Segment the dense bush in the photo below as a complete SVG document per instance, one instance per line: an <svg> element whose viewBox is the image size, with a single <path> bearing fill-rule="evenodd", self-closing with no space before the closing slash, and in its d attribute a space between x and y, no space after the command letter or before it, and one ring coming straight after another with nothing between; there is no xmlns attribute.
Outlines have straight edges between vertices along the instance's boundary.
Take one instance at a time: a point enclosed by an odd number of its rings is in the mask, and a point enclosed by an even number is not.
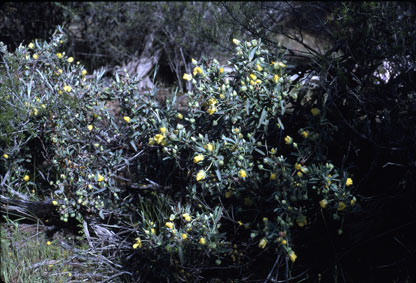
<svg viewBox="0 0 416 283"><path fill-rule="evenodd" d="M105 86L100 72L87 77L83 66L60 50L67 37L58 31L49 43L36 41L9 54L2 44L3 61L1 67L0 105L1 149L0 172L9 195L24 194L52 200L64 223L74 218L88 226L96 238L86 236L97 253L102 252L111 260L122 257L124 268L143 279L172 278L196 281L209 276L209 269L239 270L226 276L237 278L251 274L250 270L259 258L278 256L277 262L294 261L299 257L293 235L300 234L314 222L322 209L336 220L355 207L356 200L351 193L352 177L327 160L327 145L337 128L327 121L321 105L311 105L300 84L294 84L286 71L291 68L280 49L274 54L264 50L261 40L243 42L233 39L237 54L227 63L233 72L228 72L217 60L203 61L192 60L193 71L183 75L183 79L192 82L193 90L186 94L188 105L187 111L179 111L175 103L176 93L164 108L154 100L157 88L143 94L136 91L137 80L127 75L117 75L112 85ZM108 108L109 102L120 105L119 116L112 115ZM272 263L255 276L265 278L272 267ZM106 228L107 240L102 237L96 227ZM292 121L295 110L297 119Z"/></svg>

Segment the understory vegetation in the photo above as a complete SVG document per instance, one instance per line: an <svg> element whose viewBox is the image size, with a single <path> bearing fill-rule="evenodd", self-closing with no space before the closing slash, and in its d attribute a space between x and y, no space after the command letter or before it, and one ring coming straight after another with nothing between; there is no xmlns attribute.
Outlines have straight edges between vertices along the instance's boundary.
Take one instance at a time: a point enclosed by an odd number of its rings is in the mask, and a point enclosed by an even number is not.
<svg viewBox="0 0 416 283"><path fill-rule="evenodd" d="M0 179L2 224L1 279L6 282L75 282L85 280L100 282L315 282L369 282L382 277L409 283L414 277L411 267L415 257L413 238L416 177L416 93L412 83L415 73L414 28L415 10L413 5L382 3L297 4L293 3L211 3L192 6L188 3L122 3L59 3L53 8L62 11L66 24L18 45L0 43ZM312 43L304 40L304 35L318 39ZM361 277L353 268L368 274ZM139 25L147 27L134 34ZM308 10L316 16L307 18ZM135 23L137 15L144 16Z"/></svg>

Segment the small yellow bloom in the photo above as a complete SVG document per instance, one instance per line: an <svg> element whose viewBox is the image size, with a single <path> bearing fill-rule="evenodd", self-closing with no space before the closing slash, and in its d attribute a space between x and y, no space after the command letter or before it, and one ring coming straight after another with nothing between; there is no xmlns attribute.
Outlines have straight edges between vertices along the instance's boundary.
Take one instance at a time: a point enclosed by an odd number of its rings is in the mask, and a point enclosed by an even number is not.
<svg viewBox="0 0 416 283"><path fill-rule="evenodd" d="M250 78L254 81L258 79L257 78L256 75L252 74L250 74Z"/></svg>
<svg viewBox="0 0 416 283"><path fill-rule="evenodd" d="M136 247L141 248L142 246L141 239L140 238L136 238L136 242L133 246L134 249L138 248Z"/></svg>
<svg viewBox="0 0 416 283"><path fill-rule="evenodd" d="M254 86L256 83L255 81L251 80L250 81L250 85Z"/></svg>
<svg viewBox="0 0 416 283"><path fill-rule="evenodd" d="M55 207L56 206L58 205L58 202L55 200L53 200L52 203Z"/></svg>
<svg viewBox="0 0 416 283"><path fill-rule="evenodd" d="M215 105L218 101L214 98L210 98L208 101L208 104L211 105Z"/></svg>
<svg viewBox="0 0 416 283"><path fill-rule="evenodd" d="M171 229L173 229L174 225L172 222L167 222L166 221L165 226Z"/></svg>
<svg viewBox="0 0 416 283"><path fill-rule="evenodd" d="M291 251L289 255L290 260L293 262L295 262L295 261L297 258L296 254L292 251Z"/></svg>
<svg viewBox="0 0 416 283"><path fill-rule="evenodd" d="M60 60L63 56L62 53L57 53L56 55Z"/></svg>
<svg viewBox="0 0 416 283"><path fill-rule="evenodd" d="M222 66L219 70L219 73L223 73L224 72L224 68Z"/></svg>
<svg viewBox="0 0 416 283"><path fill-rule="evenodd" d="M326 199L322 199L319 203L322 208L325 208L327 206L328 202Z"/></svg>
<svg viewBox="0 0 416 283"><path fill-rule="evenodd" d="M232 129L233 133L237 134L240 133L240 129L238 128L234 128Z"/></svg>
<svg viewBox="0 0 416 283"><path fill-rule="evenodd" d="M311 111L311 112L313 116L317 116L320 112L320 110L316 108L312 108Z"/></svg>
<svg viewBox="0 0 416 283"><path fill-rule="evenodd" d="M72 273L70 271L68 274L68 277L72 277Z"/></svg>
<svg viewBox="0 0 416 283"><path fill-rule="evenodd" d="M203 160L204 160L204 156L201 154L199 154L195 156L193 160L194 163L197 163Z"/></svg>
<svg viewBox="0 0 416 283"><path fill-rule="evenodd" d="M51 243L50 241L46 241L48 242L46 243L48 246L52 244Z"/></svg>
<svg viewBox="0 0 416 283"><path fill-rule="evenodd" d="M87 73L88 72L84 69L81 73L84 77Z"/></svg>
<svg viewBox="0 0 416 283"><path fill-rule="evenodd" d="M259 71L259 72L263 70L263 69L258 63L256 66L257 71Z"/></svg>
<svg viewBox="0 0 416 283"><path fill-rule="evenodd" d="M214 150L214 146L210 143L209 142L206 146L206 149L211 152L212 151Z"/></svg>
<svg viewBox="0 0 416 283"><path fill-rule="evenodd" d="M283 68L287 66L282 62L278 62L278 65Z"/></svg>
<svg viewBox="0 0 416 283"><path fill-rule="evenodd" d="M69 57L67 60L67 62L71 63L75 60L74 59L73 57Z"/></svg>
<svg viewBox="0 0 416 283"><path fill-rule="evenodd" d="M37 54L33 54L33 59L36 59L34 60L38 59L38 55Z"/></svg>
<svg viewBox="0 0 416 283"><path fill-rule="evenodd" d="M347 178L346 183L346 185L347 187L352 185L353 184L353 180L351 178Z"/></svg>
<svg viewBox="0 0 416 283"><path fill-rule="evenodd" d="M154 228L151 228L150 230L151 234L155 235L154 234L156 233Z"/></svg>
<svg viewBox="0 0 416 283"><path fill-rule="evenodd" d="M63 72L63 70L62 69L58 69L58 74L62 74Z"/></svg>
<svg viewBox="0 0 416 283"><path fill-rule="evenodd" d="M300 170L301 166L299 163L295 163L295 168L296 170Z"/></svg>
<svg viewBox="0 0 416 283"><path fill-rule="evenodd" d="M29 49L33 49L34 48L34 44L32 42L30 43L29 43L28 47Z"/></svg>
<svg viewBox="0 0 416 283"><path fill-rule="evenodd" d="M354 206L356 201L355 197L353 197L350 201L351 206Z"/></svg>
<svg viewBox="0 0 416 283"><path fill-rule="evenodd" d="M65 85L63 89L65 90L63 91L70 92L71 91L71 87L67 85Z"/></svg>
<svg viewBox="0 0 416 283"><path fill-rule="evenodd" d="M301 132L301 134L304 138L308 138L309 134L309 132L305 130Z"/></svg>
<svg viewBox="0 0 416 283"><path fill-rule="evenodd" d="M165 127L161 127L160 130L161 133L164 134L168 131L167 130Z"/></svg>
<svg viewBox="0 0 416 283"><path fill-rule="evenodd" d="M183 114L179 113L177 115L178 120L179 119L183 119Z"/></svg>
<svg viewBox="0 0 416 283"><path fill-rule="evenodd" d="M290 144L294 141L293 140L290 136L286 136L284 139L284 140L286 144Z"/></svg>
<svg viewBox="0 0 416 283"><path fill-rule="evenodd" d="M199 181L203 180L204 178L205 180L206 175L205 171L201 170L197 173L196 178L196 180Z"/></svg>
<svg viewBox="0 0 416 283"><path fill-rule="evenodd" d="M27 182L27 180L28 182L30 178L29 175L25 175L23 179L23 180Z"/></svg>
<svg viewBox="0 0 416 283"><path fill-rule="evenodd" d="M8 154L4 153L6 154L3 154L3 158L8 159L9 158Z"/></svg>
<svg viewBox="0 0 416 283"><path fill-rule="evenodd" d="M258 245L260 248L264 249L267 244L267 241L264 237L263 239L261 239Z"/></svg>
<svg viewBox="0 0 416 283"><path fill-rule="evenodd" d="M259 79L257 79L256 82L256 84L261 84L263 82Z"/></svg>
<svg viewBox="0 0 416 283"><path fill-rule="evenodd" d="M183 216L184 220L188 222L191 221L191 217L188 213L184 213L183 215L182 213L182 218Z"/></svg>
<svg viewBox="0 0 416 283"><path fill-rule="evenodd" d="M302 177L303 176L302 172L298 171L297 174L298 177Z"/></svg>
<svg viewBox="0 0 416 283"><path fill-rule="evenodd" d="M245 170L241 169L239 172L239 176L242 178L245 178L247 175Z"/></svg>
<svg viewBox="0 0 416 283"><path fill-rule="evenodd" d="M87 127L89 131L92 131L93 127L93 125L88 125Z"/></svg>
<svg viewBox="0 0 416 283"><path fill-rule="evenodd" d="M286 240L282 240L281 243L282 245L286 245L287 243L287 241Z"/></svg>
<svg viewBox="0 0 416 283"><path fill-rule="evenodd" d="M270 175L270 179L273 180L275 180L277 176L275 175L277 174L273 173Z"/></svg>
<svg viewBox="0 0 416 283"><path fill-rule="evenodd" d="M279 81L279 77L276 73L273 77L273 81L276 83Z"/></svg>
<svg viewBox="0 0 416 283"><path fill-rule="evenodd" d="M123 118L125 122L129 123L131 119L129 118L131 117L125 116Z"/></svg>
<svg viewBox="0 0 416 283"><path fill-rule="evenodd" d="M102 175L98 174L98 179L97 180L98 182L102 182L104 179L104 177Z"/></svg>
<svg viewBox="0 0 416 283"><path fill-rule="evenodd" d="M192 61L191 61L193 65L196 65L198 62L193 58L192 57Z"/></svg>
<svg viewBox="0 0 416 283"><path fill-rule="evenodd" d="M226 191L228 192L225 192L225 198L227 198L227 199L231 196L231 192L230 191Z"/></svg>
<svg viewBox="0 0 416 283"><path fill-rule="evenodd" d="M239 45L240 43L241 42L237 39L233 39L232 41L235 45Z"/></svg>
<svg viewBox="0 0 416 283"><path fill-rule="evenodd" d="M192 75L190 74L185 73L183 76L183 79L189 81L193 80L192 79Z"/></svg>
<svg viewBox="0 0 416 283"><path fill-rule="evenodd" d="M199 242L201 245L205 245L206 243L206 239L203 237L201 237L199 241Z"/></svg>
<svg viewBox="0 0 416 283"><path fill-rule="evenodd" d="M158 143L156 144L161 144L164 139L164 136L161 134L156 134L153 139Z"/></svg>
<svg viewBox="0 0 416 283"><path fill-rule="evenodd" d="M217 110L216 106L215 105L211 105L208 109L207 111L210 115L214 114Z"/></svg>
<svg viewBox="0 0 416 283"><path fill-rule="evenodd" d="M341 202L338 203L338 210L341 211L346 208L346 207L345 203L341 201Z"/></svg>
<svg viewBox="0 0 416 283"><path fill-rule="evenodd" d="M198 74L202 74L203 72L202 68L198 66L194 68L193 71L193 75L196 76Z"/></svg>
<svg viewBox="0 0 416 283"><path fill-rule="evenodd" d="M182 239L185 240L188 238L187 234L186 233L182 233L181 236Z"/></svg>

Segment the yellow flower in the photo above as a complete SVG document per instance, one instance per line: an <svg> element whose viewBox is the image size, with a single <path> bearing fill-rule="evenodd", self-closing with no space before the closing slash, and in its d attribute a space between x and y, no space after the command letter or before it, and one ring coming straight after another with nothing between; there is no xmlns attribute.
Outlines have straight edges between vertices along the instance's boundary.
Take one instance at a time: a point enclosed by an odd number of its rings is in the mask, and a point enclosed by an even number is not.
<svg viewBox="0 0 416 283"><path fill-rule="evenodd" d="M210 143L209 142L206 146L206 150L207 148L209 152L210 150L210 152L214 150L214 146Z"/></svg>
<svg viewBox="0 0 416 283"><path fill-rule="evenodd" d="M3 154L3 158L8 159L9 158L8 154L4 153L6 154Z"/></svg>
<svg viewBox="0 0 416 283"><path fill-rule="evenodd" d="M302 167L301 166L299 163L295 163L295 169L298 170Z"/></svg>
<svg viewBox="0 0 416 283"><path fill-rule="evenodd" d="M233 133L237 134L240 133L240 129L238 128L234 128L232 129Z"/></svg>
<svg viewBox="0 0 416 283"><path fill-rule="evenodd" d="M284 140L286 144L290 144L294 141L293 140L290 136L286 136L284 139Z"/></svg>
<svg viewBox="0 0 416 283"><path fill-rule="evenodd" d="M166 221L165 226L171 229L173 229L174 225L172 222L167 222Z"/></svg>
<svg viewBox="0 0 416 283"><path fill-rule="evenodd" d="M228 198L230 197L231 193L232 192L229 191L225 192L225 198L229 199Z"/></svg>
<svg viewBox="0 0 416 283"><path fill-rule="evenodd" d="M102 182L104 179L104 177L102 175L98 174L98 179L97 180L98 182Z"/></svg>
<svg viewBox="0 0 416 283"><path fill-rule="evenodd" d="M350 201L351 206L354 206L356 201L355 197L353 197Z"/></svg>
<svg viewBox="0 0 416 283"><path fill-rule="evenodd" d="M68 274L68 277L72 277L72 273L70 271Z"/></svg>
<svg viewBox="0 0 416 283"><path fill-rule="evenodd" d="M344 202L342 202L342 201L338 203L338 210L341 211L344 209L345 209L346 206Z"/></svg>
<svg viewBox="0 0 416 283"><path fill-rule="evenodd" d="M210 115L214 114L217 110L216 106L215 105L211 105L208 109L207 111Z"/></svg>
<svg viewBox="0 0 416 283"><path fill-rule="evenodd" d="M65 90L63 91L70 92L71 91L71 87L67 85L65 85L63 89Z"/></svg>
<svg viewBox="0 0 416 283"><path fill-rule="evenodd" d="M37 54L33 54L33 59L36 59L34 60L38 59L38 55Z"/></svg>
<svg viewBox="0 0 416 283"><path fill-rule="evenodd" d="M239 176L242 178L245 178L247 175L245 170L241 169L239 172Z"/></svg>
<svg viewBox="0 0 416 283"><path fill-rule="evenodd" d="M194 76L197 74L203 74L203 71L201 67L198 66L194 68L193 72Z"/></svg>
<svg viewBox="0 0 416 283"><path fill-rule="evenodd" d="M195 65L198 63L193 57L192 60L192 64Z"/></svg>
<svg viewBox="0 0 416 283"><path fill-rule="evenodd" d="M73 57L69 57L67 60L67 62L71 63L75 60L74 59Z"/></svg>
<svg viewBox="0 0 416 283"><path fill-rule="evenodd" d="M279 81L279 77L276 73L273 77L273 81L276 83Z"/></svg>
<svg viewBox="0 0 416 283"><path fill-rule="evenodd" d="M183 216L184 220L188 222L191 221L191 218L189 214L188 213L184 213L183 215L182 213L182 218Z"/></svg>
<svg viewBox="0 0 416 283"><path fill-rule="evenodd" d="M257 71L259 71L259 72L263 70L263 69L258 63L256 66Z"/></svg>
<svg viewBox="0 0 416 283"><path fill-rule="evenodd" d="M215 105L218 101L214 98L210 98L208 101L208 104L211 105Z"/></svg>
<svg viewBox="0 0 416 283"><path fill-rule="evenodd" d="M255 81L257 79L256 75L252 74L250 74L250 78Z"/></svg>
<svg viewBox="0 0 416 283"><path fill-rule="evenodd" d="M219 70L219 73L223 73L224 72L224 68L222 66Z"/></svg>
<svg viewBox="0 0 416 283"><path fill-rule="evenodd" d="M305 130L301 132L301 134L304 138L308 138L309 134L309 132Z"/></svg>
<svg viewBox="0 0 416 283"><path fill-rule="evenodd" d="M88 72L84 69L81 73L84 77L87 73Z"/></svg>
<svg viewBox="0 0 416 283"><path fill-rule="evenodd" d="M236 39L233 39L232 41L235 45L239 45L240 43L240 41Z"/></svg>
<svg viewBox="0 0 416 283"><path fill-rule="evenodd" d="M296 262L295 261L297 258L296 254L292 251L289 253L289 257L292 262Z"/></svg>
<svg viewBox="0 0 416 283"><path fill-rule="evenodd" d="M276 174L274 173L273 172L270 176L271 181L272 180L275 180L276 178Z"/></svg>
<svg viewBox="0 0 416 283"><path fill-rule="evenodd" d="M140 248L142 247L141 239L140 238L136 238L136 242L133 246L133 249L136 249L137 247Z"/></svg>
<svg viewBox="0 0 416 283"><path fill-rule="evenodd" d="M255 81L251 80L250 81L250 85L255 85L257 83Z"/></svg>
<svg viewBox="0 0 416 283"><path fill-rule="evenodd" d="M263 82L261 80L257 79L256 82L256 84L261 84Z"/></svg>
<svg viewBox="0 0 416 283"><path fill-rule="evenodd" d="M48 246L52 244L51 243L50 241L46 241L48 242L46 243Z"/></svg>
<svg viewBox="0 0 416 283"><path fill-rule="evenodd" d="M311 111L311 112L313 116L317 116L320 112L320 110L316 108L312 108Z"/></svg>
<svg viewBox="0 0 416 283"><path fill-rule="evenodd" d="M92 131L93 127L93 125L88 125L87 127L89 131Z"/></svg>
<svg viewBox="0 0 416 283"><path fill-rule="evenodd" d="M204 156L201 154L199 154L195 156L193 160L194 163L197 163L203 160L204 160Z"/></svg>
<svg viewBox="0 0 416 283"><path fill-rule="evenodd" d="M58 69L58 74L62 74L63 73L62 69Z"/></svg>
<svg viewBox="0 0 416 283"><path fill-rule="evenodd" d="M33 42L29 43L28 47L30 48L28 49L33 49L34 48L34 44L32 43Z"/></svg>
<svg viewBox="0 0 416 283"><path fill-rule="evenodd" d="M327 206L328 202L326 199L322 199L319 203L322 208L325 208Z"/></svg>
<svg viewBox="0 0 416 283"><path fill-rule="evenodd" d="M282 245L286 245L287 243L287 241L286 240L282 240L281 243Z"/></svg>
<svg viewBox="0 0 416 283"><path fill-rule="evenodd" d="M129 123L131 119L129 118L131 117L125 116L123 118L125 122Z"/></svg>
<svg viewBox="0 0 416 283"><path fill-rule="evenodd" d="M164 139L163 135L161 134L156 134L153 139L158 143L156 144L161 144Z"/></svg>
<svg viewBox="0 0 416 283"><path fill-rule="evenodd" d="M179 119L183 119L183 114L179 113L177 115L178 120Z"/></svg>
<svg viewBox="0 0 416 283"><path fill-rule="evenodd" d="M346 185L347 187L352 185L353 184L353 180L351 178L347 178L346 183Z"/></svg>
<svg viewBox="0 0 416 283"><path fill-rule="evenodd" d="M264 237L263 239L261 239L258 245L260 248L264 249L267 244L267 241Z"/></svg>
<svg viewBox="0 0 416 283"><path fill-rule="evenodd" d="M63 56L62 53L57 53L56 55L60 60Z"/></svg>
<svg viewBox="0 0 416 283"><path fill-rule="evenodd" d="M151 228L150 230L151 234L155 234L156 233L154 228Z"/></svg>
<svg viewBox="0 0 416 283"><path fill-rule="evenodd" d="M55 207L56 206L58 205L58 202L55 200L53 200L52 203Z"/></svg>
<svg viewBox="0 0 416 283"><path fill-rule="evenodd" d="M206 175L205 171L201 170L197 173L196 178L196 180L199 181L203 180L204 178L205 180Z"/></svg>
<svg viewBox="0 0 416 283"><path fill-rule="evenodd" d="M297 174L298 177L302 177L303 176L302 172L298 171Z"/></svg>
<svg viewBox="0 0 416 283"><path fill-rule="evenodd" d="M185 73L183 76L183 79L189 81L193 80L192 79L192 75L190 74Z"/></svg>
<svg viewBox="0 0 416 283"><path fill-rule="evenodd" d="M188 237L186 233L182 233L181 236L183 240L186 240Z"/></svg>
<svg viewBox="0 0 416 283"><path fill-rule="evenodd" d="M203 237L201 237L199 241L199 242L201 245L205 245L206 243L206 239Z"/></svg>
<svg viewBox="0 0 416 283"><path fill-rule="evenodd" d="M284 68L285 67L287 66L282 62L278 62L278 64L279 66Z"/></svg>
<svg viewBox="0 0 416 283"><path fill-rule="evenodd" d="M168 131L167 130L165 127L161 127L160 130L161 133L164 134Z"/></svg>
<svg viewBox="0 0 416 283"><path fill-rule="evenodd" d="M23 180L27 182L27 180L28 182L30 178L29 175L25 175L23 179Z"/></svg>

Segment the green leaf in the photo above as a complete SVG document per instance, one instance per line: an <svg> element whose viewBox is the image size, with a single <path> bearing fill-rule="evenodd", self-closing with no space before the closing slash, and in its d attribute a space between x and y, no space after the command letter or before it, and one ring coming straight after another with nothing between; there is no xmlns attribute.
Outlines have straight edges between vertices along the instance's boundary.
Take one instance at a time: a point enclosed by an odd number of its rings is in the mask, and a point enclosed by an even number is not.
<svg viewBox="0 0 416 283"><path fill-rule="evenodd" d="M284 130L284 126L282 122L279 117L277 119L280 126L280 129L283 130Z"/></svg>
<svg viewBox="0 0 416 283"><path fill-rule="evenodd" d="M259 124L258 122L257 128L261 127L259 126L262 125L267 116L267 112L265 108L263 108L260 119L259 120Z"/></svg>
<svg viewBox="0 0 416 283"><path fill-rule="evenodd" d="M258 47L257 46L251 50L249 54L249 60L251 63L252 59L253 59Z"/></svg>

